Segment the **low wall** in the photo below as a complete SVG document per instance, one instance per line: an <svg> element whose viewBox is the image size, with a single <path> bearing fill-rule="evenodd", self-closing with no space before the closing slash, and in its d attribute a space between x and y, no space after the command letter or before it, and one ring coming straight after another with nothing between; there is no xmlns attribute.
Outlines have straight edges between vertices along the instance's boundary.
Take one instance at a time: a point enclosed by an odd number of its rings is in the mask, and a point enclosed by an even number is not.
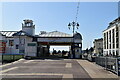
<svg viewBox="0 0 120 80"><path fill-rule="evenodd" d="M15 61L20 59L24 57L24 55L22 54L3 54L1 55L0 56L1 60L0 61L1 62L3 63Z"/></svg>

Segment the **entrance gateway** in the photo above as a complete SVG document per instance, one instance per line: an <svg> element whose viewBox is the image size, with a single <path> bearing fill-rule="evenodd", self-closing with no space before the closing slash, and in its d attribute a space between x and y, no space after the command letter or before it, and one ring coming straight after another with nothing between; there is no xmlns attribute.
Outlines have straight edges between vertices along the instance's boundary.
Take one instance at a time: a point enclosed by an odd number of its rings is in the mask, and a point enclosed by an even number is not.
<svg viewBox="0 0 120 80"><path fill-rule="evenodd" d="M6 52L7 53L12 53L10 52L9 52L8 48L10 47L10 50L14 52L12 52L13 54L15 53L19 54L23 53L25 56L26 57L36 57L49 56L50 51L49 53L50 46L55 45L59 45L70 46L70 52L71 58L81 58L82 54L82 38L81 34L77 32L73 35L72 35L65 33L57 31L48 32L42 31L41 32L39 35L35 35L35 25L34 25L32 20L26 19L28 20L23 20L24 22L22 25L22 30L14 32L14 33L10 39L10 41L8 37L6 37L8 41L6 41L7 43L5 44L10 44L8 43L12 40L13 45L12 46L5 46L7 47ZM1 32L3 34L7 32Z"/></svg>
<svg viewBox="0 0 120 80"><path fill-rule="evenodd" d="M39 35L35 36L34 37L33 42L36 42L37 46L36 45L37 49L37 53L36 56L38 57L45 56L49 56L50 50L50 46L55 45L57 45L60 46L58 45L62 46L60 45L66 46L70 46L70 52L71 56L69 57L74 58L81 58L82 56L82 37L80 33L75 33L73 37L72 35L57 31L49 32L41 31L41 33Z"/></svg>
<svg viewBox="0 0 120 80"><path fill-rule="evenodd" d="M81 53L82 49L82 38L80 34L81 33L78 33L74 34L74 37L68 34L62 32L56 31L52 31L54 32L42 33L38 36L40 37L36 36L38 37L34 37L35 42L37 42L37 55L38 57L42 55L44 55L48 56L49 52L50 54L49 49L51 45L64 45L71 46L70 49L71 58L74 58L72 57L76 58L80 58L82 55L82 51ZM74 56L73 54L73 50L75 54ZM74 39L74 43L73 40Z"/></svg>

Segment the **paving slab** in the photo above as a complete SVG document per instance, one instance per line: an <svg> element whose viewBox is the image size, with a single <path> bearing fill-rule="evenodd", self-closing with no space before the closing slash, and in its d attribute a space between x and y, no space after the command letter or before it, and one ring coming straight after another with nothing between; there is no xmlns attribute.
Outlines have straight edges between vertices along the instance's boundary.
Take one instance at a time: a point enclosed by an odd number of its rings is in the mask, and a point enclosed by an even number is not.
<svg viewBox="0 0 120 80"><path fill-rule="evenodd" d="M8 78L6 79L11 78L15 78L13 79L18 78L59 78L66 79L70 78L68 79L75 78L90 78L89 74L85 71L81 65L79 65L79 63L75 60L69 59L63 60L64 59L60 60L23 60L23 62L20 61L20 62L6 66L3 66L3 71L4 71L2 75L5 78L3 79Z"/></svg>
<svg viewBox="0 0 120 80"><path fill-rule="evenodd" d="M77 60L78 62L85 70L90 76L92 78L119 78L117 75L109 71L107 71L102 67L94 63L90 62L86 60Z"/></svg>
<svg viewBox="0 0 120 80"><path fill-rule="evenodd" d="M13 63L8 64L6 65L2 65L2 75L3 79L2 80L32 80L36 79L35 80L43 79L41 80L48 79L55 80L53 79L60 80L58 79L63 80L97 80L95 79L99 80L103 79L102 80L106 79L104 80L118 80L118 76L114 74L111 72L104 70L104 68L86 60L73 59L57 60L50 60L46 59L48 60L23 60Z"/></svg>

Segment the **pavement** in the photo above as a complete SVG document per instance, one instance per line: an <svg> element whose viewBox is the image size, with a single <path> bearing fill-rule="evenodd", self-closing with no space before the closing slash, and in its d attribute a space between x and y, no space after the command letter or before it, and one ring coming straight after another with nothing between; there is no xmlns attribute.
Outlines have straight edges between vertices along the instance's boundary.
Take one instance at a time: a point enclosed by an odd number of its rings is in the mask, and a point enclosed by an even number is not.
<svg viewBox="0 0 120 80"><path fill-rule="evenodd" d="M105 68L102 67L94 63L90 62L86 60L77 60L78 62L85 70L90 76L92 78L113 78L111 79L116 78L117 78L119 77L115 74L109 71L106 71Z"/></svg>
<svg viewBox="0 0 120 80"><path fill-rule="evenodd" d="M66 79L71 80L87 80L100 79L104 80L102 79L108 80L106 79L111 80L109 79L114 80L118 80L118 76L108 71L104 70L105 69L97 65L86 60L72 59L49 59L41 60L43 59L29 60L21 59L21 60L11 63L3 65L0 65L0 69L1 67L2 69L0 72L2 76L2 80L42 80L40 79L45 80L62 80Z"/></svg>

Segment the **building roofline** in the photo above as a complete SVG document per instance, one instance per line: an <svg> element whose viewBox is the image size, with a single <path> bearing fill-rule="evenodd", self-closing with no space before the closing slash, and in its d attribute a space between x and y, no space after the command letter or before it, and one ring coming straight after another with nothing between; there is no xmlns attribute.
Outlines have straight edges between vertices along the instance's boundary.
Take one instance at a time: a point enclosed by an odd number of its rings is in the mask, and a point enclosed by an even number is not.
<svg viewBox="0 0 120 80"><path fill-rule="evenodd" d="M108 28L102 31L103 32L107 30L112 27L113 27L113 26L116 22L120 21L120 17L117 18L110 22L108 27L106 27Z"/></svg>
<svg viewBox="0 0 120 80"><path fill-rule="evenodd" d="M0 31L1 32L19 32L17 31Z"/></svg>
<svg viewBox="0 0 120 80"><path fill-rule="evenodd" d="M99 39L94 39L93 44L95 41L99 41L104 39L102 38L97 38Z"/></svg>
<svg viewBox="0 0 120 80"><path fill-rule="evenodd" d="M21 30L19 31L18 32L13 34L12 36L27 36L32 37L34 36L30 35L24 31ZM22 33L22 32L26 34L24 35L22 35L18 33Z"/></svg>

